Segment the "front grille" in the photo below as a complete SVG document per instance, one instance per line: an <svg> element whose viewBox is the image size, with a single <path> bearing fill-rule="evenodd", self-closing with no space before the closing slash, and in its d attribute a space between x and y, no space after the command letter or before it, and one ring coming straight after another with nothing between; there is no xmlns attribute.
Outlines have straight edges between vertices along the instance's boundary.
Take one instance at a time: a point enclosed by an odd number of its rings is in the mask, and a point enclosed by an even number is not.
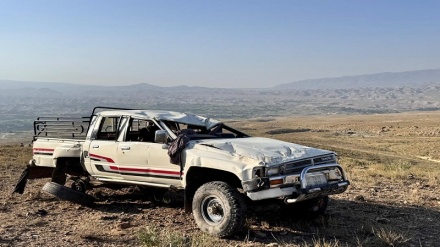
<svg viewBox="0 0 440 247"><path fill-rule="evenodd" d="M301 172L305 167L316 165L327 164L336 163L336 161L335 157L332 153L331 155L327 155L323 156L310 158L296 161L290 162L283 164L282 163L283 173L285 174L289 174Z"/></svg>

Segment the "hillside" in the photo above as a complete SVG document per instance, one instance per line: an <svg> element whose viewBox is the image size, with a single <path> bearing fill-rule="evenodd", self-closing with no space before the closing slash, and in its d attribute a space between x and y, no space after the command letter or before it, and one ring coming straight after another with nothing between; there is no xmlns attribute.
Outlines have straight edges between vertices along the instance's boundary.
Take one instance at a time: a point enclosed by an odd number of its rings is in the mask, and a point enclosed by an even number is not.
<svg viewBox="0 0 440 247"><path fill-rule="evenodd" d="M390 72L360 75L338 77L332 78L310 79L292 82L275 86L276 89L287 89L285 88L302 90L319 89L348 89L374 87L391 87L414 86L419 86L424 83L431 83L440 82L440 69L431 69L427 70L423 70L400 72Z"/></svg>
<svg viewBox="0 0 440 247"><path fill-rule="evenodd" d="M378 86L366 86L376 84L365 81L365 85L359 88L335 88L327 89L323 86L317 89L313 86L309 89L283 87L252 89L235 89L181 86L173 87L162 87L144 83L125 86L91 86L62 83L43 83L0 81L0 133L32 130L32 121L38 116L57 115L89 115L92 108L96 106L106 106L169 110L194 113L220 119L236 119L301 115L343 114L371 114L400 112L440 110L440 79L436 82L429 82L409 83L412 81L433 78L440 70L425 70L399 73L393 76L387 73L379 74L384 76L367 76L373 78L390 77L389 83L382 83ZM392 82L392 78L396 79L402 77L402 83ZM352 84L360 86L362 81L359 76L358 81Z"/></svg>

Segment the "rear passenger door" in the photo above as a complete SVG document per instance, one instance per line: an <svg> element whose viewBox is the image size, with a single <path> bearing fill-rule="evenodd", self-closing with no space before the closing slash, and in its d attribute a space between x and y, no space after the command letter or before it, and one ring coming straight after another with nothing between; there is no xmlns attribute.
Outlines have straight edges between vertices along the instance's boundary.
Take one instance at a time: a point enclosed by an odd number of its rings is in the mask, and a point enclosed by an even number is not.
<svg viewBox="0 0 440 247"><path fill-rule="evenodd" d="M116 155L118 147L118 140L124 132L123 129L127 121L127 117L115 116L109 116L107 117L102 117L99 127L92 135L89 146L88 153L85 157L85 162L90 164L94 176L99 177L103 177L115 179L120 179L119 166Z"/></svg>

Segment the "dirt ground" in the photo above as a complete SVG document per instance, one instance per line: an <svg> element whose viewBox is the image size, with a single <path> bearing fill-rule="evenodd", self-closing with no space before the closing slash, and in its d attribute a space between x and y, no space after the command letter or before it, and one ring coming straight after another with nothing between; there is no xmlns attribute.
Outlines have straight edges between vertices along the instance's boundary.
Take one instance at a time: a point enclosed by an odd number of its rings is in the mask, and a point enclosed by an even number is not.
<svg viewBox="0 0 440 247"><path fill-rule="evenodd" d="M153 228L163 233L174 233L187 238L204 240L194 246L439 246L440 236L440 138L439 111L396 114L351 116L331 115L233 121L229 124L255 136L264 136L336 151L339 155L340 162L347 172L352 183L347 192L332 196L327 213L323 216L312 218L283 209L276 203L266 203L250 204L246 229L229 239L218 239L207 236L199 231L191 216L184 213L181 194L170 192L163 197L153 196L153 191L142 191L135 187L113 190L106 188L96 188L88 192L98 200L94 208L84 207L60 200L39 190L48 179L30 180L23 195L10 195L13 187L26 163L31 157L31 147L21 147L16 143L0 144L0 246L149 246L142 238L144 230Z"/></svg>

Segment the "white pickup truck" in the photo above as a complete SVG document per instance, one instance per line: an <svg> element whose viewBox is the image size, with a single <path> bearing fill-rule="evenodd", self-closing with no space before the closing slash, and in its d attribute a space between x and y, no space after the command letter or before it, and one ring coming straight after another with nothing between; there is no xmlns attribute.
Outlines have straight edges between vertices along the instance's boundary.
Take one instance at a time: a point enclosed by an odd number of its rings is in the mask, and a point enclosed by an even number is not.
<svg viewBox="0 0 440 247"><path fill-rule="evenodd" d="M28 179L47 177L51 177L52 181L46 184L42 189L63 199L86 205L92 204L94 198L86 193L90 180L112 185L131 185L161 187L184 190L185 211L192 213L201 230L220 237L230 236L244 227L246 206L245 198L255 201L270 199L282 199L285 204L303 203L316 212L323 213L327 207L328 195L345 192L349 184L343 169L337 162L336 156L333 152L267 138L253 137L215 120L195 115L166 111L137 110L103 107L96 107L89 118L38 118L34 123L33 157L17 184L15 191L22 194ZM70 188L64 186L67 178L74 180Z"/></svg>

